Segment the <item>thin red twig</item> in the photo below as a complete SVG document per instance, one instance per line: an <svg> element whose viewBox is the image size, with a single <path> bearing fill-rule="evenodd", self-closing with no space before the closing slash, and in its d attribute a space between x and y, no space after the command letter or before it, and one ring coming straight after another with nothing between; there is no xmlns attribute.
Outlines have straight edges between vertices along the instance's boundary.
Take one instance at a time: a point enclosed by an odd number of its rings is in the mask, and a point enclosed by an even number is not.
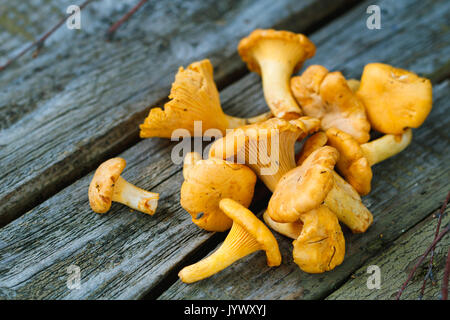
<svg viewBox="0 0 450 320"><path fill-rule="evenodd" d="M126 21L144 4L149 0L142 0L134 7L120 19L116 22L108 29L107 34L109 36L110 36Z"/></svg>
<svg viewBox="0 0 450 320"><path fill-rule="evenodd" d="M20 52L15 56L7 61L4 65L0 66L0 71L2 71L34 47L37 46L38 50L42 47L46 39L58 29L68 18L72 16L75 12L71 14L68 14L64 17L53 27L48 31L41 37L32 43L30 45ZM81 10L93 0L86 0L84 3L79 6Z"/></svg>
<svg viewBox="0 0 450 320"><path fill-rule="evenodd" d="M432 281L433 274L432 272L434 256L435 249L433 248L431 252L430 260L428 269L427 273L424 278L423 282L419 296L419 300L423 297L428 277L429 279L430 277ZM435 232L435 236L434 238L435 240L438 235L440 230L441 221L448 203L450 200L450 192L449 192L441 208L440 208L438 221Z"/></svg>
<svg viewBox="0 0 450 320"><path fill-rule="evenodd" d="M421 265L423 261L429 253L443 237L450 229L450 225L447 225L438 236L427 249L425 252L418 261L411 271L407 279L403 284L401 288L398 292L396 298L398 300L399 300L401 295L409 282L412 278L417 268Z"/></svg>
<svg viewBox="0 0 450 320"><path fill-rule="evenodd" d="M442 291L442 300L447 300L448 298L448 284L450 268L450 247L447 254L447 256L445 268L443 279L442 288L441 293Z"/></svg>

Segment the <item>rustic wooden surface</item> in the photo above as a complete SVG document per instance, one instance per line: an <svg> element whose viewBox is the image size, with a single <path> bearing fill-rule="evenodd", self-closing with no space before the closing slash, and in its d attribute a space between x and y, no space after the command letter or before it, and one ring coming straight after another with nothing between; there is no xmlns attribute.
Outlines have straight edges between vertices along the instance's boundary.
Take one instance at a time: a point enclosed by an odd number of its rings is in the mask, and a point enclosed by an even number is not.
<svg viewBox="0 0 450 320"><path fill-rule="evenodd" d="M403 235L393 243L393 246L378 256L370 260L362 267L355 272L347 283L327 297L327 299L339 299L343 300L360 299L395 299L399 289L407 278L413 266L423 253L433 241L438 218L436 214L434 214ZM436 247L433 261L433 275L437 282L433 284L429 279L422 299L439 299L441 294L441 288L447 252L450 245L450 236L446 236L442 240ZM417 270L414 276L408 286L402 294L400 299L418 299L423 280L428 271L428 258ZM367 279L373 272L367 273L368 267L374 265L380 268L381 281L379 289L369 289L367 285ZM449 208L443 216L441 226L445 227L450 221L450 209Z"/></svg>
<svg viewBox="0 0 450 320"><path fill-rule="evenodd" d="M449 188L449 93L450 43L448 28L449 6L446 1L378 1L382 9L382 30L365 29L366 7L373 2L365 2L327 24L317 23L334 12L344 2L323 3L290 1L253 3L246 1L232 7L191 4L189 10L179 2L168 8L158 7L157 2L145 9L120 30L113 42L107 44L99 40L104 29L130 7L131 0L121 10L113 6L99 14L99 3L90 8L89 17L104 17L93 24L90 34L69 35L73 44L88 46L85 50L75 49L59 40L53 42L34 60L26 57L0 75L1 88L0 111L7 115L12 110L27 110L22 114L7 116L1 124L0 166L3 171L0 193L0 221L8 222L55 192L59 192L0 230L0 298L46 298L57 299L80 298L156 298L167 299L224 298L267 299L324 298L347 281L352 274L391 244L403 233L416 226L439 206ZM345 262L334 271L321 275L308 275L300 271L292 261L290 240L278 237L284 260L279 268L267 269L263 254L252 255L211 278L189 286L175 280L180 268L205 256L219 244L225 235L203 232L190 222L190 217L179 205L179 189L182 182L181 167L173 165L170 159L172 143L162 139L150 139L137 143L137 124L141 122L149 107L163 102L178 65L186 65L198 58L211 57L215 68L224 108L230 114L240 116L254 115L266 109L258 76L246 72L235 51L238 39L256 27L267 27L273 25L295 31L320 29L311 35L318 48L316 56L310 63L320 63L333 70L342 70L347 77L359 77L365 63L379 61L410 69L434 80L434 109L422 128L414 131L413 144L403 153L374 167L373 193L363 200L375 216L375 223L365 235L350 235L346 229L347 250ZM116 204L107 215L93 214L88 205L87 189L92 173L70 184L94 168L100 161L125 149L121 155L129 163L123 176L136 185L161 194L158 211L153 218ZM81 290L69 290L66 285L68 267L74 264L81 268ZM269 195L267 189L259 186L251 209L258 213L263 209ZM176 31L177 14L196 23ZM0 33L10 47L16 50L24 43ZM179 56L179 50L186 45L194 52ZM222 42L210 41L221 35ZM59 90L53 86L62 81ZM156 59L164 55L163 63Z"/></svg>
<svg viewBox="0 0 450 320"><path fill-rule="evenodd" d="M127 1L128 6L109 1L106 6L102 0L91 3L82 13L82 31L70 30L62 26L37 57L33 59L28 55L0 74L1 99L0 106L1 121L0 174L0 225L7 223L60 189L87 173L108 157L125 149L138 141L138 127L151 106L159 105L166 100L174 74L179 66L207 57L214 63L217 81L221 87L247 71L237 55L236 47L239 40L254 29L287 25L298 30L304 30L331 14L346 1L339 1L273 1L269 0L257 1L240 0L219 2L198 0L189 2L179 0L170 2L151 1L139 10L134 17L119 29L113 41L107 42L104 36L108 27L129 9L134 1ZM22 31L34 36L33 25L39 31L50 28L55 14L51 14L48 19L43 19L48 10L38 9L36 13L25 11L32 23ZM35 7L50 5L64 10L72 1L42 1L35 1ZM6 11L20 12L14 1L8 1L1 7ZM14 34L10 38L16 39L19 32L9 29ZM23 3L19 8L27 10Z"/></svg>

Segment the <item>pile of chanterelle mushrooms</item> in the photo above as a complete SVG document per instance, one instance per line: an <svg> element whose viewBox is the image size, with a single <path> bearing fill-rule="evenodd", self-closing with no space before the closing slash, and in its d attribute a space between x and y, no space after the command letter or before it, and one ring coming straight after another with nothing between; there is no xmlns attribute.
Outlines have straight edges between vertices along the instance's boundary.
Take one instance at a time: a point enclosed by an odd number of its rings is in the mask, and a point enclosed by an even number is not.
<svg viewBox="0 0 450 320"><path fill-rule="evenodd" d="M238 51L250 70L258 73L262 78L264 97L271 111L253 118L238 118L225 114L222 110L218 91L213 79L213 69L209 60L194 62L185 69L180 66L164 109L153 108L140 128L140 137L171 137L173 130L184 129L186 135L209 136L218 131L224 136L212 142L208 159L202 159L200 153L192 152L185 156L183 169L184 181L181 188L181 205L192 217L192 221L199 227L208 231L230 231L220 248L208 257L181 270L178 276L186 283L198 281L219 272L237 260L259 250L265 250L268 266L280 266L281 257L276 239L266 225L277 232L293 239L293 260L302 270L309 273L320 273L331 270L342 263L345 253L345 240L339 222L344 224L355 233L364 233L373 221L372 213L362 204L360 196L370 193L372 176L371 166L404 150L412 140L412 128L419 127L430 112L432 104L432 87L430 81L411 72L380 63L371 63L365 66L360 80L346 80L340 71L331 72L321 65L311 65L299 76L292 77L301 67L304 61L314 56L316 48L306 36L285 31L256 30L239 42ZM89 197L92 210L100 213L108 211L113 200L152 215L155 211L159 195L136 187L120 177L126 161L120 158L113 158L102 164L97 170L89 188ZM273 193L264 216L265 224L247 209L252 200L257 176ZM383 134L380 138L369 141L371 128ZM295 142L305 140L301 150L296 156L294 149ZM198 133L194 129L194 121L202 121L202 130Z"/></svg>

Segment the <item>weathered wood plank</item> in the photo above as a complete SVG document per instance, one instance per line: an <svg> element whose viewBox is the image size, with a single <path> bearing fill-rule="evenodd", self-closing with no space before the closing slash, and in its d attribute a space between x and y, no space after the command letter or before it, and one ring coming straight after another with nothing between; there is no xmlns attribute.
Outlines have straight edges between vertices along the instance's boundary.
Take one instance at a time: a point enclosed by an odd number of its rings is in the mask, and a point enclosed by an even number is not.
<svg viewBox="0 0 450 320"><path fill-rule="evenodd" d="M303 272L292 262L292 241L279 237L284 263L278 268L270 269L265 266L265 258L261 253L251 256L210 278L195 284L186 285L178 281L162 295L161 299L307 299L322 298L347 279L354 270L400 235L402 230L406 230L420 221L435 208L450 186L450 155L446 151L449 147L448 114L449 82L444 82L434 88L434 108L423 127L414 131L413 143L405 152L374 167L373 192L363 200L375 216L374 224L366 234L352 235L346 232L347 253L344 263L332 272L320 275L309 275ZM359 75L364 64L375 61L384 61L402 67L422 73L437 81L448 74L450 44L447 33L440 32L449 14L449 6L439 2L423 3L413 1L397 2L391 7L392 2L380 1L379 4L383 10L384 29L378 31L364 30L365 21L363 13L368 3L360 5L350 13L312 36L313 41L318 45L317 55L309 62L323 64L331 69L343 70L346 75L354 77ZM443 57L435 52L430 56L426 47L437 48L448 53ZM420 30L422 37L416 37L407 26ZM331 31L340 30L339 35ZM401 51L406 48L412 48L407 51ZM429 42L436 41L435 46Z"/></svg>
<svg viewBox="0 0 450 320"><path fill-rule="evenodd" d="M433 240L437 222L437 216L433 215L409 231L394 242L393 246L376 257L370 260L353 274L350 280L337 290L327 297L327 299L343 299L347 300L356 299L372 300L387 299L395 299L398 291L407 278L409 273L414 265ZM423 299L440 299L442 281L448 248L450 245L450 238L447 234L436 247L435 252L433 266L433 275L437 282L433 286L432 281L428 280ZM422 265L417 270L414 276L406 289L402 294L401 299L418 299L423 280L428 270L429 255ZM368 267L372 265L379 267L381 279L379 289L369 289L367 285L367 279L373 273L367 274ZM442 219L442 227L450 222L449 209L446 212Z"/></svg>
<svg viewBox="0 0 450 320"><path fill-rule="evenodd" d="M92 212L88 203L87 190L92 174L79 180L0 230L0 298L25 299L131 298L140 298L159 283L167 274L191 252L211 238L213 234L202 231L190 221L190 216L179 205L179 191L183 179L180 166L173 165L170 155L172 143L162 139L146 139L121 155L129 163L123 174L125 179L141 187L161 194L157 212L153 217L130 210L119 204L113 204L111 211L105 215L99 215ZM226 109L242 116L255 112L262 112L266 108L260 88L258 76L250 75L236 85L230 87L222 93L223 103ZM71 264L81 268L81 290L70 290L66 287L67 269Z"/></svg>
<svg viewBox="0 0 450 320"><path fill-rule="evenodd" d="M131 220L128 209L115 205L110 215L102 216L94 215L88 207L87 196L88 176L70 186L6 227L0 233L0 296L16 298L138 298L149 292L172 271L176 271L193 250L208 244L213 234L200 231L191 223L189 215L179 207L178 194L182 179L179 169L171 164L167 140L152 139L141 142L123 154L129 165L123 176L134 183L150 190L163 192L158 212L153 218L135 213ZM383 222L386 217L385 209L408 228L421 219L414 214L404 217L404 210L409 210L429 212L440 188L448 182L448 174L444 176L435 168L449 160L439 151L448 146L448 139L440 141L438 137L447 137L446 126L448 122L435 122L439 118L446 119L445 100L444 94L448 91L448 83L439 87L433 114L423 127L415 133L414 144L403 154L382 164L375 171L374 195L365 201ZM255 114L265 108L259 78L252 74L225 89L222 94L225 109L232 114L244 116L251 112ZM359 256L358 250L374 240L370 238L351 247L350 256L352 260L346 263L350 273L363 263L368 256L393 239L397 230L391 225L383 226L391 231L381 243L377 240L366 254ZM65 284L67 277L66 268L72 264L80 265L82 275L82 286L80 290L68 290ZM278 274L274 277L280 280L286 273L293 273L290 283L297 283L305 275L295 269L284 269L264 270L262 258L258 263L263 273ZM427 56L410 52L404 55L406 62L400 66L408 68L408 63L426 62ZM409 203L397 210L393 199L398 192L401 196L400 201L404 203L412 196L417 196L417 202ZM365 18L365 11L360 9L359 19L350 15L356 29ZM285 262L289 261L290 242L280 241L284 248ZM330 51L331 55L316 63L323 63L332 57L337 60L346 61L348 55L336 56ZM389 62L389 55L396 56L397 52L394 47L382 57ZM343 279L338 277L338 281L330 281L331 286L322 285L322 293ZM422 174L415 177L405 177L406 173L423 170ZM377 222L371 232L377 236L382 228ZM420 185L416 183L426 175L428 184ZM272 292L273 281L264 285L268 292ZM421 193L424 189L430 194L430 201L423 201L427 196ZM342 34L342 41L352 41L348 34ZM177 297L172 292L172 296L181 298L190 293L181 291ZM228 296L239 298L238 288ZM430 31L430 35L439 41L439 36ZM384 169L391 175L381 177ZM254 284L253 280L244 284L249 287ZM415 162L404 162L412 156ZM324 29L333 30L333 23ZM387 40L392 35L392 31L386 35ZM148 158L148 153L155 154L152 158ZM322 45L318 42L319 52Z"/></svg>
<svg viewBox="0 0 450 320"><path fill-rule="evenodd" d="M135 1L129 1L124 5L113 2L95 1L82 12L82 29L73 31L62 26L51 38L42 52L34 59L27 55L0 74L0 173L0 225L8 222L91 170L101 161L138 141L138 124L142 122L150 107L166 99L177 67L208 56L216 67L215 77L222 86L235 76L246 72L244 65L237 56L236 47L239 39L258 27L266 28L289 22L295 30L304 30L350 1L290 1L260 1L240 0L220 2L214 1L150 1L119 29L113 41L105 42L105 32L112 22L120 17ZM35 5L48 6L49 0L35 1ZM10 1L2 6L7 11L16 4ZM42 19L39 31L44 23L48 29L48 20ZM64 1L60 7L63 12L68 2Z"/></svg>

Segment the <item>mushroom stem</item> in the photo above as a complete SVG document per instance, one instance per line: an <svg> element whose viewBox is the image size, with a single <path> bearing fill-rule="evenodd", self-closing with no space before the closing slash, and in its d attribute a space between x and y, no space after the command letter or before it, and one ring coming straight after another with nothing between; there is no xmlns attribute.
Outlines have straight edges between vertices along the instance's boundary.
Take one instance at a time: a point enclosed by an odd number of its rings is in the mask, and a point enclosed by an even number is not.
<svg viewBox="0 0 450 320"><path fill-rule="evenodd" d="M228 127L230 129L237 128L242 126L259 122L267 120L273 116L272 112L268 111L270 112L263 113L259 115L252 117L248 118L244 118L234 117L227 115L226 116L229 122Z"/></svg>
<svg viewBox="0 0 450 320"><path fill-rule="evenodd" d="M359 195L355 189L334 171L333 172L334 184L327 196L324 202L327 207L334 213L335 213L339 221L343 223L351 229L353 233L364 233L373 221L373 217L371 213L363 204Z"/></svg>
<svg viewBox="0 0 450 320"><path fill-rule="evenodd" d="M267 212L266 210L263 215L263 218L266 223L270 228L283 235L293 239L297 239L301 233L303 227L303 223L300 220L296 222L288 223L280 223L273 220Z"/></svg>
<svg viewBox="0 0 450 320"><path fill-rule="evenodd" d="M154 214L158 204L159 194L150 192L137 187L127 181L120 176L115 183L112 201L119 202L132 208L139 211L152 215Z"/></svg>
<svg viewBox="0 0 450 320"><path fill-rule="evenodd" d="M399 135L387 134L380 138L367 143L361 145L361 148L371 167L372 166L403 151L410 143L412 139L412 131L409 127L403 134Z"/></svg>
<svg viewBox="0 0 450 320"><path fill-rule="evenodd" d="M208 277L224 269L236 261L256 251L261 250L261 245L243 228L239 224L234 223L227 237L221 246L213 254L194 264L184 268L179 272L179 276L182 281L186 283L190 283L198 281Z"/></svg>
<svg viewBox="0 0 450 320"><path fill-rule="evenodd" d="M284 61L279 61L272 59L259 59L262 72L261 71L262 76L263 88L265 99L276 117L287 119L295 119L302 115L302 111L292 96L290 89L290 77L293 71L294 66L288 64Z"/></svg>

